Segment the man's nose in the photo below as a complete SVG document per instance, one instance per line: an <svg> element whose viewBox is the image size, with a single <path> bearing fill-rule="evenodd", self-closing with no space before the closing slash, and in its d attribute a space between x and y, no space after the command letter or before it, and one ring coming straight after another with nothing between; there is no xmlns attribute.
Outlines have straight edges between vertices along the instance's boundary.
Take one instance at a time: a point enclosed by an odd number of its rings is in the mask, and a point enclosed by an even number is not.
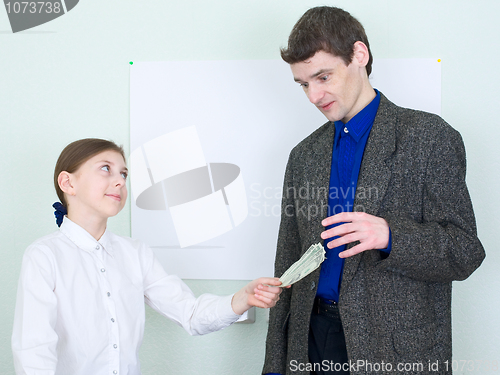
<svg viewBox="0 0 500 375"><path fill-rule="evenodd" d="M311 103L316 105L320 102L324 95L324 91L320 88L315 85L310 85L308 88L308 92L307 94L309 99Z"/></svg>

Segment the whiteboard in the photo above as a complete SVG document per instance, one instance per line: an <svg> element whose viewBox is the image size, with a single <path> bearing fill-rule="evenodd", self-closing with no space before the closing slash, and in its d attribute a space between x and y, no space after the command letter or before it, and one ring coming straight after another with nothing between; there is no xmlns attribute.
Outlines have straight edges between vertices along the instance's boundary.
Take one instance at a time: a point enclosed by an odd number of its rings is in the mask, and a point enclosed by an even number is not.
<svg viewBox="0 0 500 375"><path fill-rule="evenodd" d="M131 171L131 208L132 236L149 244L166 270L185 279L211 279L246 280L273 275L275 252L280 216L281 189L286 162L292 148L327 120L307 99L299 85L294 82L289 66L281 60L245 60L236 61L134 62L130 78L131 154L129 163ZM371 78L372 85L398 105L440 114L441 104L441 67L437 59L375 59Z"/></svg>

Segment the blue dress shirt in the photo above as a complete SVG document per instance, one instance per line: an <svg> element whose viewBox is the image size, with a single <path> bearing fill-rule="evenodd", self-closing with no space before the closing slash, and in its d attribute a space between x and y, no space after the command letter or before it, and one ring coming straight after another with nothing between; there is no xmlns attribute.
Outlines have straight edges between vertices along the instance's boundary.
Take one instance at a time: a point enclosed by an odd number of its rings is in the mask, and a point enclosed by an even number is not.
<svg viewBox="0 0 500 375"><path fill-rule="evenodd" d="M335 121L335 135L333 148L328 202L329 208L328 217L343 212L352 212L360 168L365 148L380 102L380 93L375 89L376 96L368 105L345 124L341 121ZM327 244L338 236L324 241L324 246L326 253L326 258L321 267L317 296L325 299L338 301L344 261L338 254L346 249L346 244L329 250ZM390 252L391 246L391 237L388 248L382 251ZM326 227L331 228L342 223Z"/></svg>

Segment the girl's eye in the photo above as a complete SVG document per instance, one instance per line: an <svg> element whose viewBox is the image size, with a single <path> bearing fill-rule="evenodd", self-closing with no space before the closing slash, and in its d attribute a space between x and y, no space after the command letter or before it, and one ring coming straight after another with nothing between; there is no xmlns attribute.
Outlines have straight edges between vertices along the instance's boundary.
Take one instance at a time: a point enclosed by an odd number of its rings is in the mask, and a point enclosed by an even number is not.
<svg viewBox="0 0 500 375"><path fill-rule="evenodd" d="M107 165L105 165L101 167L101 169L107 172L111 171L110 170L109 166Z"/></svg>
<svg viewBox="0 0 500 375"><path fill-rule="evenodd" d="M122 172L121 174L122 178L127 179L127 175L128 176L127 172Z"/></svg>

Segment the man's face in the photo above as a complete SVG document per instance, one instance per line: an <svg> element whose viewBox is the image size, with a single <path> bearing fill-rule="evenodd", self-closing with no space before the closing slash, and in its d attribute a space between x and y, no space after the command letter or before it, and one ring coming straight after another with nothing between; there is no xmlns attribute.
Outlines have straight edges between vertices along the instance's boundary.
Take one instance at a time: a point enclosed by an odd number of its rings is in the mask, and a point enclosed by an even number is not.
<svg viewBox="0 0 500 375"><path fill-rule="evenodd" d="M363 102L362 96L364 88L366 88L366 69L353 61L348 65L340 58L323 51L318 51L313 57L304 61L290 65L295 81L300 84L310 101L332 122L341 120L345 123L357 114L367 104ZM365 71L365 75L363 78L363 68Z"/></svg>

